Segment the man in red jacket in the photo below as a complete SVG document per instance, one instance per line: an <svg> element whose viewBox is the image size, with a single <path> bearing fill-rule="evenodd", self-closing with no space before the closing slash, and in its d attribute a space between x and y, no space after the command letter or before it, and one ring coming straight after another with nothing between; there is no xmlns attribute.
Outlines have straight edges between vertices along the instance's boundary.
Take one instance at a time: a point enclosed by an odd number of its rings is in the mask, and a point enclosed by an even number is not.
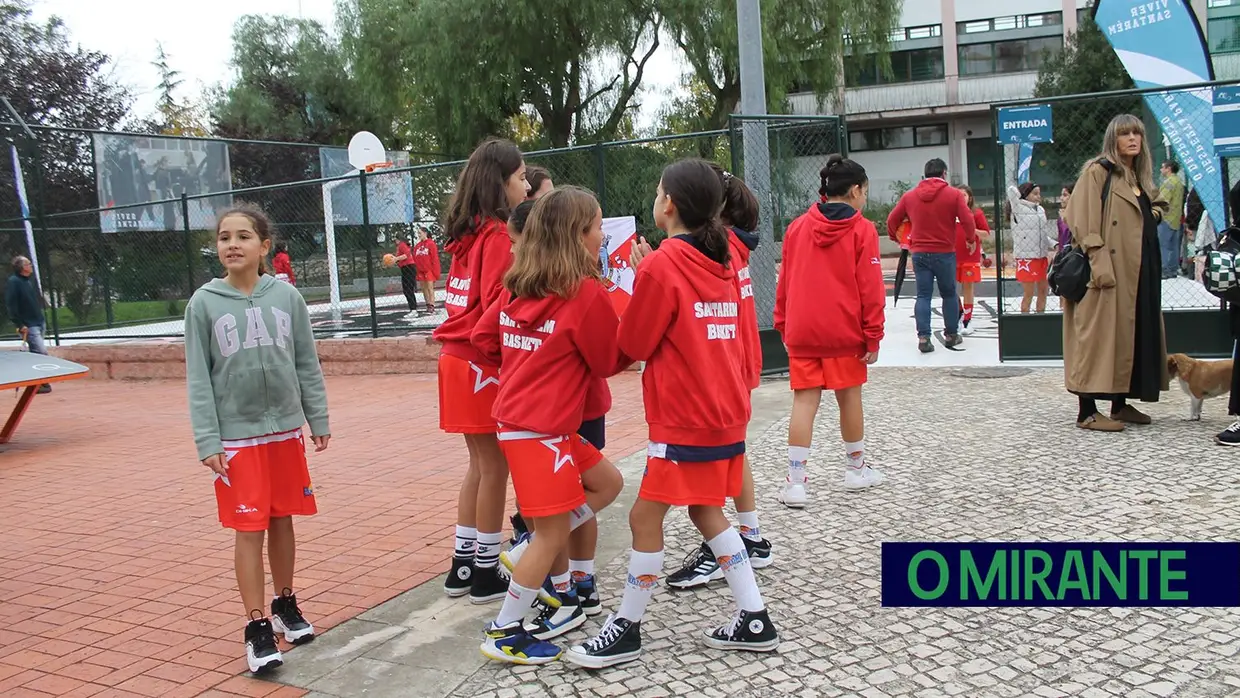
<svg viewBox="0 0 1240 698"><path fill-rule="evenodd" d="M944 345L951 349L963 341L959 333L960 310L956 286L956 228L958 220L969 244L976 244L977 240L973 215L968 208L965 195L948 184L946 162L936 158L926 162L923 179L918 186L904 195L890 213L887 221L888 235L894 239L897 228L906 219L910 221L913 232L910 242L916 285L915 317L920 351L927 354L933 351L930 314L933 290L936 281L943 304L942 309L945 325Z"/></svg>

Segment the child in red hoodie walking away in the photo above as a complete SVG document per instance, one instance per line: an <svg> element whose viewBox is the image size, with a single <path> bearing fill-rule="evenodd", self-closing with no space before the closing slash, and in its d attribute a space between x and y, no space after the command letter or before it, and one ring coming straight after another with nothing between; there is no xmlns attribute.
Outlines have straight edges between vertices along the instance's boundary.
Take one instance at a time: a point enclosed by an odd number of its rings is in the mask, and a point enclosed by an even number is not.
<svg viewBox="0 0 1240 698"><path fill-rule="evenodd" d="M808 502L806 468L811 447L813 426L824 389L834 391L840 412L840 428L846 450L844 488L855 490L881 484L884 475L868 466L865 457L862 387L867 380L868 366L876 361L884 331L885 289L875 226L860 214L868 196L868 178L862 165L834 154L820 172L823 203L815 204L789 226L784 239L782 272L778 278L774 322L787 348L790 365L790 381L794 396L788 443L789 462L788 479L778 499L789 508L803 508Z"/></svg>
<svg viewBox="0 0 1240 698"><path fill-rule="evenodd" d="M664 169L653 211L656 225L670 237L639 266L632 300L620 322L619 347L626 360L644 360L643 392L650 439L646 471L630 517L633 540L626 586L618 613L608 618L597 636L565 653L565 660L592 670L635 660L641 655L640 624L663 567L663 523L670 506L687 506L691 520L708 541L738 605L732 621L705 633L704 643L718 649L773 651L780 642L762 600L743 540L722 512L727 498L740 494L747 423L750 418L750 388L741 367L748 365L747 346L738 327L740 298L735 268L731 267L727 233L717 216L723 205L723 186L708 162L685 159Z"/></svg>
<svg viewBox="0 0 1240 698"><path fill-rule="evenodd" d="M453 566L445 584L445 592L454 598L468 594L472 603L481 604L503 599L509 586L497 571L509 471L496 437L496 425L492 410L499 384L498 365L487 361L471 344L470 336L484 310L500 296L503 277L514 259L506 222L508 211L524 200L528 191L522 154L511 141L487 140L474 151L463 170L445 216L446 250L452 255L445 297L448 318L431 336L442 344L438 368L441 431L464 435L471 460L460 491Z"/></svg>
<svg viewBox="0 0 1240 698"><path fill-rule="evenodd" d="M724 187L724 205L719 219L727 229L733 268L737 269L740 304L739 330L743 340L749 344L748 365L741 367L751 391L760 386L762 359L753 287L748 264L750 255L759 245L759 237L755 232L759 222L758 201L743 180L712 164ZM733 501L737 513L739 531L754 569L769 567L773 562L770 542L762 538L756 508L756 498L748 454L744 456L742 491ZM724 579L724 573L709 546L705 541L687 557L681 569L668 576L668 587L682 590L705 586L712 581Z"/></svg>
<svg viewBox="0 0 1240 698"><path fill-rule="evenodd" d="M989 233L989 227L983 210L975 204L973 192L966 184L957 188L965 195L967 208L972 211L976 235L972 243L969 242L964 225L958 221L957 228L956 262L957 278L961 291L961 335L972 335L971 323L974 309L974 285L980 282L983 250L980 238L982 233Z"/></svg>
<svg viewBox="0 0 1240 698"><path fill-rule="evenodd" d="M493 660L521 664L543 664L559 658L561 649L531 633L523 622L556 558L564 555L571 530L582 520L581 511L594 512L609 502L592 501L583 486L580 472L602 461L601 453L575 433L582 422L588 388L593 378L607 378L617 367L616 335L618 320L600 280L597 257L602 238L601 210L593 197L582 189L564 188L546 194L532 212L517 247L513 265L504 278L505 295L487 310L471 337L485 355L501 354L502 374L493 412L499 423L499 441L510 468L522 514L537 532L516 564L504 603L495 621L489 625L480 651ZM584 619L579 607L573 615L578 626ZM562 558L563 572L567 579L567 558Z"/></svg>

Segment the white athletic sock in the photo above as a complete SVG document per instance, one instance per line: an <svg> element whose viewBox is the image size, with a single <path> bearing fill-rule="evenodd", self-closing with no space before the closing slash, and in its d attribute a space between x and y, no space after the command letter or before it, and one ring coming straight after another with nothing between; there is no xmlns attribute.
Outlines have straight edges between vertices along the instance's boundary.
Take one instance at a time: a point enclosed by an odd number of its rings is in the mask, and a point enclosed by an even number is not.
<svg viewBox="0 0 1240 698"><path fill-rule="evenodd" d="M570 532L578 528L585 523L591 520L595 517L595 511L594 513L587 503L569 511L570 519Z"/></svg>
<svg viewBox="0 0 1240 698"><path fill-rule="evenodd" d="M494 533L478 533L477 538L477 551L475 561L476 567L481 568L491 568L497 565L501 545L502 533L496 532Z"/></svg>
<svg viewBox="0 0 1240 698"><path fill-rule="evenodd" d="M807 481L807 467L810 451L810 447L788 446L788 452L789 456L788 481L793 484L805 484Z"/></svg>
<svg viewBox="0 0 1240 698"><path fill-rule="evenodd" d="M730 527L707 543L720 565L735 601L740 610L754 612L763 610L764 606L744 544L736 530Z"/></svg>
<svg viewBox="0 0 1240 698"><path fill-rule="evenodd" d="M571 589L571 572L566 572L561 575L551 575L551 581L557 593L562 593L567 594Z"/></svg>
<svg viewBox="0 0 1240 698"><path fill-rule="evenodd" d="M570 573L573 579L577 581L594 575L595 560L570 560L569 565Z"/></svg>
<svg viewBox="0 0 1240 698"><path fill-rule="evenodd" d="M635 622L641 622L647 606L658 584L658 579L662 570L664 551L650 553L631 551L628 576L619 611L616 613L620 617Z"/></svg>
<svg viewBox="0 0 1240 698"><path fill-rule="evenodd" d="M850 470L860 470L864 465L864 440L854 442L845 442L846 467Z"/></svg>
<svg viewBox="0 0 1240 698"><path fill-rule="evenodd" d="M507 594L495 622L497 626L504 626L522 620L531 607L538 594L538 590L525 588L514 581L510 581Z"/></svg>
<svg viewBox="0 0 1240 698"><path fill-rule="evenodd" d="M468 558L474 558L478 534L475 528L458 525L456 527L454 551L454 557L463 559Z"/></svg>
<svg viewBox="0 0 1240 698"><path fill-rule="evenodd" d="M740 535L745 538L756 542L761 540L759 521L756 511L742 512L737 511L737 515L740 528Z"/></svg>

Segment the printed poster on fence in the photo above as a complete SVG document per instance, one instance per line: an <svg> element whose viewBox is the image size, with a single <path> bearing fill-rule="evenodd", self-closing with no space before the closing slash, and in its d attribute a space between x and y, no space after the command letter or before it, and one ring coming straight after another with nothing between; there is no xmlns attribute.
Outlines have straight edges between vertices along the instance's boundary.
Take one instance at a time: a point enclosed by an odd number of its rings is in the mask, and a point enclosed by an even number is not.
<svg viewBox="0 0 1240 698"><path fill-rule="evenodd" d="M617 315L622 316L631 299L636 271L631 268L629 260L636 237L637 227L636 218L632 216L624 217L604 218L602 222L603 238L600 254L603 282L608 291Z"/></svg>

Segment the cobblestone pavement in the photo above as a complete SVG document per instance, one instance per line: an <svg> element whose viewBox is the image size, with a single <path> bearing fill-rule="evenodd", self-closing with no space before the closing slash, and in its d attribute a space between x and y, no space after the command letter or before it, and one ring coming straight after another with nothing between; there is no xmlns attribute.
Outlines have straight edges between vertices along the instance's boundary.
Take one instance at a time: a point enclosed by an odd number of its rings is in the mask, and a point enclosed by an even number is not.
<svg viewBox="0 0 1240 698"><path fill-rule="evenodd" d="M1119 434L1098 434L1074 429L1075 403L1061 388L1061 370L1035 369L1005 378L969 378L976 370L878 369L867 388L867 448L889 479L882 488L850 494L838 488L842 459L833 401L826 399L817 424L811 466L812 503L803 511L785 510L772 499L785 476L787 393L779 398L784 410L750 446L765 536L775 543L776 565L758 573L764 596L784 641L772 655L731 654L707 649L698 640L701 631L727 620L733 608L723 581L702 592L676 593L660 587L644 622L644 654L640 662L591 674L562 663L540 668L488 664L437 685L438 695L480 698L526 696L945 696L1240 696L1240 609L885 609L879 604L881 541L1240 540L1237 451L1213 445L1211 436L1228 423L1225 400L1208 401L1204 422L1186 422L1187 398L1177 391L1164 394L1164 403L1144 406L1156 423ZM700 540L682 510L668 518L666 572L672 571ZM599 571L607 610L617 608L628 556L620 552ZM390 672L377 658L392 659L391 649L367 654L367 695L389 695L378 690ZM434 633L433 613L404 623L410 634ZM608 521L604 536L626 538L622 515ZM598 619L569 635L564 644L579 642L598 629ZM339 683L306 687L338 695L354 695ZM478 629L493 608L470 619ZM458 653L471 645L462 637Z"/></svg>

